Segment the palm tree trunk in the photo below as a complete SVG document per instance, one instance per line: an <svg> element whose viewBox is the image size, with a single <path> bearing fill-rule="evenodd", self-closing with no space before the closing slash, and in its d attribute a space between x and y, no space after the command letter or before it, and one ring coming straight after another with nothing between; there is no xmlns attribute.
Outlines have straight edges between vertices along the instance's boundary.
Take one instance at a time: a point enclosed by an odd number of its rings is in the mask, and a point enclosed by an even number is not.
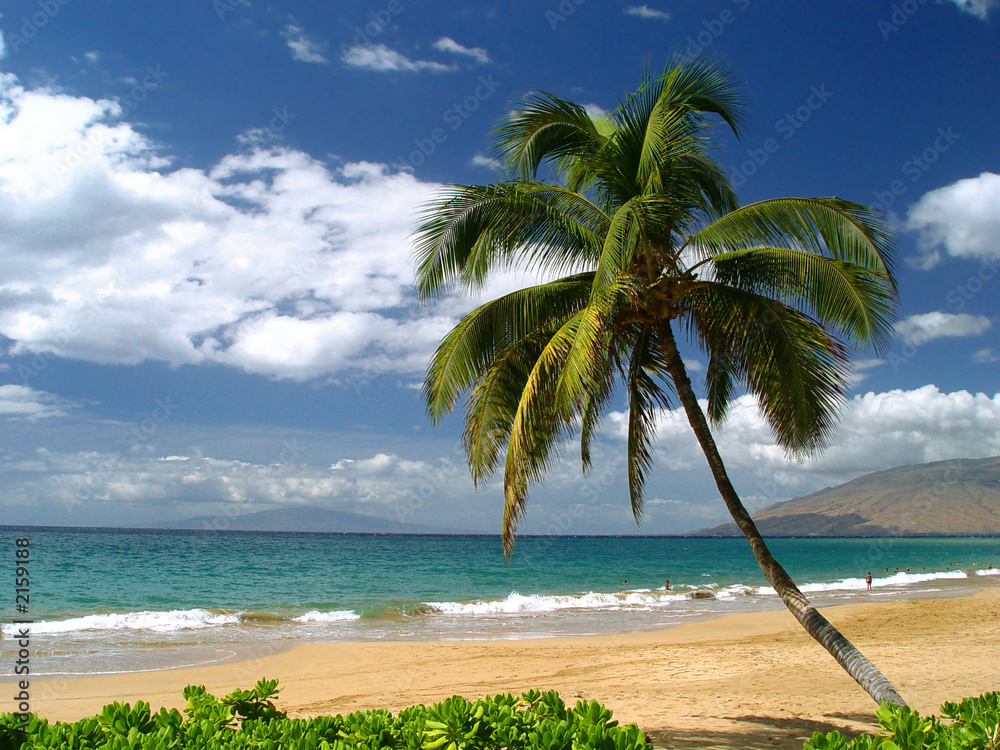
<svg viewBox="0 0 1000 750"><path fill-rule="evenodd" d="M669 322L664 322L659 329L667 367L690 424L707 459L720 494L737 525L746 537L766 579L775 590L788 609L808 633L826 649L847 672L876 702L907 705L894 687L858 649L811 605L779 563L772 556L749 513L744 506L731 483L704 414L698 402L677 347Z"/></svg>

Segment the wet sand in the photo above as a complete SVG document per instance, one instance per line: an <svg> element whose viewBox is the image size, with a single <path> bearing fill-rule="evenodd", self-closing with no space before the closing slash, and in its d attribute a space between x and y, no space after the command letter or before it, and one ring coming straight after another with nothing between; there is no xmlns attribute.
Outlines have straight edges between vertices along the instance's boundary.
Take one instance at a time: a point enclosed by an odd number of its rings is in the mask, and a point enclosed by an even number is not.
<svg viewBox="0 0 1000 750"><path fill-rule="evenodd" d="M154 706L182 707L181 690L187 684L203 684L216 695L253 684L260 677L279 678L284 688L277 703L295 717L381 707L396 711L414 703L431 703L457 693L470 698L501 692L519 693L530 688L557 689L569 704L581 697L603 701L621 722L636 722L660 748L797 748L816 730L854 733L874 728L874 702L785 611L731 615L656 632L576 638L554 638L524 641L338 643L265 648L246 661L188 669L68 679L40 679L32 683L32 709L52 720L74 720L93 714L110 701L146 700ZM849 605L823 609L824 614L877 665L915 709L934 713L943 702L1000 688L1000 588L988 586L969 597Z"/></svg>

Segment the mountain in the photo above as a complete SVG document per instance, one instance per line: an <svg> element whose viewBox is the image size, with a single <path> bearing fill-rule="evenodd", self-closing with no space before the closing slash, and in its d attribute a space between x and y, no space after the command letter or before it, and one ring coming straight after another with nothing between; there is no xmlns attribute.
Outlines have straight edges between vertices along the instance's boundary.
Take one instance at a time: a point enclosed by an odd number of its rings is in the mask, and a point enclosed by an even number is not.
<svg viewBox="0 0 1000 750"><path fill-rule="evenodd" d="M284 508L258 512L232 517L223 530L347 533L429 534L462 533L456 530L399 522L365 515L306 506L294 508ZM162 528L179 529L214 529L218 518L225 520L225 516L204 516L161 524Z"/></svg>
<svg viewBox="0 0 1000 750"><path fill-rule="evenodd" d="M1000 535L1000 456L982 459L955 459L924 464L903 466L862 476L839 486L769 506L752 514L759 529L764 536L822 536L855 537L914 535ZM734 522L696 532L696 536L742 536Z"/></svg>

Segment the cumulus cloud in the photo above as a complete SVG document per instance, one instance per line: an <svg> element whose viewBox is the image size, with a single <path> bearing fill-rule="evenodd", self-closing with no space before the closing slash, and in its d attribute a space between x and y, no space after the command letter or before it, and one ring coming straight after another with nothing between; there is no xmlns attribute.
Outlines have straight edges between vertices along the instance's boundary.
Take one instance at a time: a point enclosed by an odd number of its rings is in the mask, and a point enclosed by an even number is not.
<svg viewBox="0 0 1000 750"><path fill-rule="evenodd" d="M833 485L863 474L901 465L956 458L981 458L1000 454L1000 394L991 396L960 391L942 394L934 385L912 390L896 390L854 396L844 407L834 440L820 456L801 463L790 461L778 447L752 396L738 398L725 425L715 431L717 444L728 467L738 472L750 471L762 483L773 482L784 488L786 498L798 490L812 491L819 481ZM658 442L655 462L671 469L700 468L705 462L681 408L660 415L657 421ZM621 442L627 439L627 413L610 413L606 431Z"/></svg>
<svg viewBox="0 0 1000 750"><path fill-rule="evenodd" d="M463 477L464 468L444 461L437 464L408 460L389 454L342 460L329 467L317 467L291 462L267 465L197 456L136 456L119 452L85 452L60 453L41 450L29 456L0 459L0 473L5 479L6 506L12 507L59 501L68 521L112 506L125 511L143 509L177 520L185 517L216 514L236 515L278 508L309 506L363 513L395 520L409 520L431 497L442 498L467 490L471 483Z"/></svg>
<svg viewBox="0 0 1000 750"><path fill-rule="evenodd" d="M966 337L980 335L992 326L989 318L981 315L977 316L963 313L955 314L940 312L927 313L909 316L895 325L896 332L909 344L921 344L934 339L946 337Z"/></svg>
<svg viewBox="0 0 1000 750"><path fill-rule="evenodd" d="M74 408L76 405L50 393L33 389L24 385L9 384L0 386L0 417L21 418L32 420L48 417L66 416L66 409Z"/></svg>
<svg viewBox="0 0 1000 750"><path fill-rule="evenodd" d="M323 45L308 37L305 33L304 29L293 24L286 24L281 33L291 51L294 60L307 63L318 64L328 63L327 58L322 54Z"/></svg>
<svg viewBox="0 0 1000 750"><path fill-rule="evenodd" d="M437 73L453 71L455 67L432 61L416 60L411 60L404 55L389 48L382 44L377 44L365 46L358 45L347 48L343 53L341 60L350 66L378 72L417 72L426 71Z"/></svg>
<svg viewBox="0 0 1000 750"><path fill-rule="evenodd" d="M921 253L918 264L927 269L940 261L942 252L953 257L989 259L1000 259L1000 174L986 172L977 177L964 179L925 194L909 209L905 225L908 230L916 232Z"/></svg>
<svg viewBox="0 0 1000 750"><path fill-rule="evenodd" d="M627 6L624 10L624 14L645 19L651 19L663 21L668 21L671 17L669 13L661 10L651 8L645 5L639 6Z"/></svg>
<svg viewBox="0 0 1000 750"><path fill-rule="evenodd" d="M986 20L991 10L998 6L998 0L951 0L958 8L979 18Z"/></svg>
<svg viewBox="0 0 1000 750"><path fill-rule="evenodd" d="M474 167L482 167L494 170L498 170L502 169L502 164L497 159L476 153L470 161L470 165Z"/></svg>
<svg viewBox="0 0 1000 750"><path fill-rule="evenodd" d="M487 63L491 60L486 50L482 48L467 48L448 37L442 37L431 45L439 51L470 57L481 63Z"/></svg>
<svg viewBox="0 0 1000 750"><path fill-rule="evenodd" d="M211 169L171 169L154 144L117 117L121 109L115 101L72 97L45 89L27 90L11 75L0 76L0 260L6 270L0 284L0 334L12 340L9 354L43 353L104 364L132 364L154 359L174 365L219 363L271 377L306 379L423 372L429 354L456 319L476 301L448 298L431 310L420 309L412 289L411 235L416 210L438 186L378 164L359 162L331 168L301 152L282 148L254 148L226 156ZM486 298L514 288L532 278L512 273L498 278L484 294Z"/></svg>

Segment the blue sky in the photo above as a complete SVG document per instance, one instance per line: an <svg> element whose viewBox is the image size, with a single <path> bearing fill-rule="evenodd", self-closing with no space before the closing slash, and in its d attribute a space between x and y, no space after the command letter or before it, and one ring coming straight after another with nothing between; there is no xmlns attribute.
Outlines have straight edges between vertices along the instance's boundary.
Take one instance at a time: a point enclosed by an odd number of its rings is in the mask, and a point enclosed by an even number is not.
<svg viewBox="0 0 1000 750"><path fill-rule="evenodd" d="M489 157L490 130L516 96L541 88L604 111L637 85L644 63L658 69L674 53L703 55L730 67L745 84L753 119L741 143L720 135L719 154L745 202L780 196L834 195L882 208L897 231L901 304L896 341L879 357L859 352L856 386L837 437L824 455L806 463L789 462L776 448L752 401L742 398L718 438L738 488L752 509L900 463L1000 454L996 280L1000 272L1000 85L997 81L1000 1L978 0L790 4L740 0L636 4L590 0L498 4L392 0L325 4L187 0L173 3L10 0L0 18L0 520L10 523L133 525L307 504L462 530L497 531L500 512L498 480L476 492L461 462L459 417L433 430L415 388L437 341L474 301L453 296L426 308L414 299L409 237L417 208L442 184L498 180ZM633 533L622 461L623 403L604 420L593 476L582 477L573 447L533 498L524 532ZM676 414L664 414L643 533L698 529L727 520L689 431ZM512 272L483 293L491 297L531 280ZM696 380L705 358L691 348L685 353Z"/></svg>

